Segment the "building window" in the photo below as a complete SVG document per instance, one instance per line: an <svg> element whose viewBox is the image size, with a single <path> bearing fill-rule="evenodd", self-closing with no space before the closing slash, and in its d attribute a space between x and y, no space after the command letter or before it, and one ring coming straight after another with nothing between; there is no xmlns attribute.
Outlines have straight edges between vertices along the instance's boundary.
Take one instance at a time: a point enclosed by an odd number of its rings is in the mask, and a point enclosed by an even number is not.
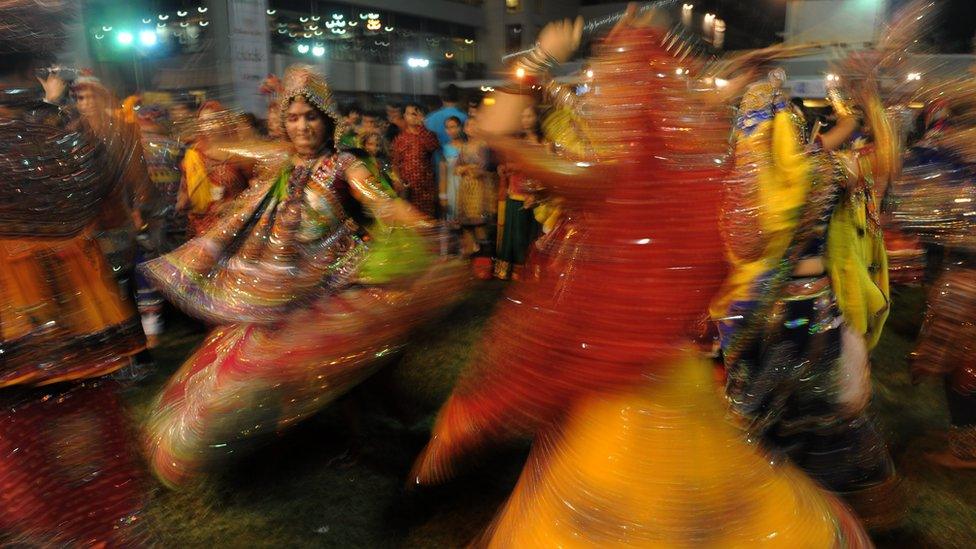
<svg viewBox="0 0 976 549"><path fill-rule="evenodd" d="M512 24L506 26L506 49L509 53L521 50L522 46L522 24Z"/></svg>
<svg viewBox="0 0 976 549"><path fill-rule="evenodd" d="M521 0L505 0L506 10L510 13L515 13L521 11L522 7L522 3Z"/></svg>

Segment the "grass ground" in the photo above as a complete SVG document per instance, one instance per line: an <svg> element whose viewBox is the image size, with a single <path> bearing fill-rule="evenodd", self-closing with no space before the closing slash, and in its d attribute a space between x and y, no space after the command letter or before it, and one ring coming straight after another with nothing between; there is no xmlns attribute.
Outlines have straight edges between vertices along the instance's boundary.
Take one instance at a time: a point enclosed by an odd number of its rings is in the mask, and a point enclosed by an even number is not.
<svg viewBox="0 0 976 549"><path fill-rule="evenodd" d="M496 281L479 285L451 315L421 331L398 362L311 420L208 478L206 482L179 492L154 487L145 519L164 547L452 547L466 544L481 530L513 487L528 449L527 443L504 448L481 462L470 473L441 488L414 494L402 489L409 466L426 440L435 412L448 395L504 287ZM940 439L932 432L946 428L947 420L941 386L935 384L911 385L905 361L920 320L924 297L919 289L898 293L891 319L874 358L875 396L873 407L910 494L907 518L900 530L875 538L880 547L976 547L976 473L948 472L929 465L923 454L940 446ZM155 375L128 395L136 419L144 418L152 397L202 336L200 328L178 323L170 329L156 355L158 366ZM352 441L348 426L350 417L359 417L359 459L352 461L344 456ZM397 398L389 399L390 388Z"/></svg>

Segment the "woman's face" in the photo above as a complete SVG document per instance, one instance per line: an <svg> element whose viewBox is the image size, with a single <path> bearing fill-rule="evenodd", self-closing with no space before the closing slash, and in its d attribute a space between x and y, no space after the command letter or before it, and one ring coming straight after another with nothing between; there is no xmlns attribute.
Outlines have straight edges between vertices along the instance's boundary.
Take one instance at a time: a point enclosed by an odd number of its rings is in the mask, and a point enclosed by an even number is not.
<svg viewBox="0 0 976 549"><path fill-rule="evenodd" d="M522 130L527 132L532 131L534 132L537 126L538 118L534 108L529 107L523 110L521 118Z"/></svg>
<svg viewBox="0 0 976 549"><path fill-rule="evenodd" d="M367 151L370 156L377 156L380 150L380 144L378 135L373 134L368 136L363 144L363 148Z"/></svg>
<svg viewBox="0 0 976 549"><path fill-rule="evenodd" d="M445 129L447 134L452 140L460 138L461 132L461 126L456 120L450 119L445 122Z"/></svg>
<svg viewBox="0 0 976 549"><path fill-rule="evenodd" d="M105 109L104 103L93 89L85 87L80 89L75 92L76 106L79 113L85 117L91 117L97 115Z"/></svg>
<svg viewBox="0 0 976 549"><path fill-rule="evenodd" d="M325 142L327 129L327 124L322 114L315 108L300 97L293 100L286 111L285 124L285 129L289 139L295 147L297 152L302 155L311 155L317 152Z"/></svg>

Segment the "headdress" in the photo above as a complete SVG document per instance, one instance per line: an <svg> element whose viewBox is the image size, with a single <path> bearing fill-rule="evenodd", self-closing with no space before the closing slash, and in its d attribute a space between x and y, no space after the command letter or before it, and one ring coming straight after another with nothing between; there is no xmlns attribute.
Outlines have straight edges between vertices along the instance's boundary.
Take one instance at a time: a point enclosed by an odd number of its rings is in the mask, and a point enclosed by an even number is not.
<svg viewBox="0 0 976 549"><path fill-rule="evenodd" d="M61 0L0 0L0 54L19 53L43 55L58 52L66 39L65 21L67 1Z"/></svg>
<svg viewBox="0 0 976 549"><path fill-rule="evenodd" d="M337 147L345 129L336 107L331 91L324 77L313 67L309 65L293 65L286 70L284 78L283 90L279 95L280 114L283 122L287 114L288 107L295 98L300 96L334 122L334 143Z"/></svg>
<svg viewBox="0 0 976 549"><path fill-rule="evenodd" d="M281 81L275 74L269 74L261 84L259 87L259 93L268 96L269 101L277 101L283 90L283 86Z"/></svg>
<svg viewBox="0 0 976 549"><path fill-rule="evenodd" d="M755 127L763 122L772 120L776 113L789 108L788 101L782 92L782 85L785 80L785 73L780 69L772 70L766 79L751 84L746 90L739 104L739 111L736 123L736 129L748 136Z"/></svg>

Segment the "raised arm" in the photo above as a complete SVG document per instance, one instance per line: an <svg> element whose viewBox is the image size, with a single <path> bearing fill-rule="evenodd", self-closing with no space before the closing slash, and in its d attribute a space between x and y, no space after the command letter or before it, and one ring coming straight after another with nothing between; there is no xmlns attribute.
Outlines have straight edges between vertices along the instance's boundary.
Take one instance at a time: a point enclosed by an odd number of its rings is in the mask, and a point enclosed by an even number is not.
<svg viewBox="0 0 976 549"><path fill-rule="evenodd" d="M376 219L390 226L405 227L403 226L422 227L430 224L424 216L405 201L390 195L368 169L362 161L356 160L349 165L345 172L346 179L350 186L353 196L369 210Z"/></svg>

